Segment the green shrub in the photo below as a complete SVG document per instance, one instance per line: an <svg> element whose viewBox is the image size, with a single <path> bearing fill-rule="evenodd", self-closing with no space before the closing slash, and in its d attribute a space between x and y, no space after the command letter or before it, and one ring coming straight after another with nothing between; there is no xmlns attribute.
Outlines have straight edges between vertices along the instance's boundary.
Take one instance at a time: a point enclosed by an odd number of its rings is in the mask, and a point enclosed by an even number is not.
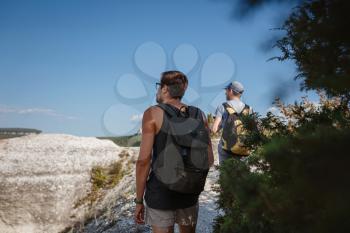
<svg viewBox="0 0 350 233"><path fill-rule="evenodd" d="M259 120L259 131L254 133L259 136L249 138L250 147L254 148L254 153L244 161L229 159L220 167L220 194L218 203L224 213L216 219L215 233L237 233L277 233L350 232L350 225L346 219L350 205L350 187L347 182L350 177L350 155L349 151L350 133L350 116L348 108L335 99L326 99L321 96L320 106L313 105L305 99L300 103L286 106L278 105L285 116L277 117L271 114Z"/></svg>
<svg viewBox="0 0 350 233"><path fill-rule="evenodd" d="M122 178L124 175L124 171L122 167L122 163L118 161L114 163L107 167L103 167L99 166L93 167L92 171L91 172L91 180L92 186L91 190L88 194L88 195L81 199L75 204L75 208L83 204L88 203L91 205L102 195L102 191L105 190L110 189L116 186Z"/></svg>

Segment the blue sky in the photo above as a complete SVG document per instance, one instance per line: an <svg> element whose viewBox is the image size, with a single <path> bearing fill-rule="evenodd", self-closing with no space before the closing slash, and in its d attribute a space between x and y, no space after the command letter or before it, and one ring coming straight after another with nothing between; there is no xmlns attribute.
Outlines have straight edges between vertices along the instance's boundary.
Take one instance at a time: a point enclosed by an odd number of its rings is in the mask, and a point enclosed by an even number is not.
<svg viewBox="0 0 350 233"><path fill-rule="evenodd" d="M279 26L278 19L287 14L292 6L286 5L273 5L263 8L248 20L233 20L232 4L225 1L203 0L187 1L183 0L117 1L91 1L65 0L57 1L35 0L12 1L0 0L0 127L19 127L36 128L48 133L64 133L83 136L125 135L133 133L139 128L142 112L154 103L155 95L154 83L159 79L159 72L170 69L178 69L187 73L190 81L191 90L185 96L185 103L199 105L206 113L214 112L216 105L224 101L224 93L221 87L234 79L242 82L246 90L242 99L263 115L271 106L274 94L279 87L289 85L290 93L285 93L287 102L291 102L305 94L299 92L293 77L296 68L292 62L265 61L271 57L279 54L279 50L263 51L260 47L270 38L278 33L269 29Z"/></svg>

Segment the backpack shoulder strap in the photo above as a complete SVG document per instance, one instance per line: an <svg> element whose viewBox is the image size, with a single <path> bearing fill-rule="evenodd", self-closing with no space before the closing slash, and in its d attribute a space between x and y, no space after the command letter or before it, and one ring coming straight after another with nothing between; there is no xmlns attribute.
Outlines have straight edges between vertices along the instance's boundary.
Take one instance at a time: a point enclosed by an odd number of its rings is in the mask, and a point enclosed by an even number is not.
<svg viewBox="0 0 350 233"><path fill-rule="evenodd" d="M170 104L159 103L159 104L155 106L158 106L164 110L168 116L173 117L188 117L189 112L189 109L187 109L189 106L184 105L179 109L175 107ZM186 112L184 112L180 110L184 108L185 108L185 111Z"/></svg>
<svg viewBox="0 0 350 233"><path fill-rule="evenodd" d="M168 105L166 104L160 103L155 106L157 106L164 110L164 112L165 112L167 116L172 117L177 116L177 112L172 108Z"/></svg>
<svg viewBox="0 0 350 233"><path fill-rule="evenodd" d="M246 104L245 105L241 113L241 114L248 115L249 115L250 111L250 106Z"/></svg>
<svg viewBox="0 0 350 233"><path fill-rule="evenodd" d="M202 111L197 107L193 106L188 106L189 116L194 118L199 119L200 117L201 121L203 119L202 115Z"/></svg>
<svg viewBox="0 0 350 233"><path fill-rule="evenodd" d="M226 102L225 102L221 105L223 105L225 109L229 114L230 115L237 113L236 114L238 113Z"/></svg>

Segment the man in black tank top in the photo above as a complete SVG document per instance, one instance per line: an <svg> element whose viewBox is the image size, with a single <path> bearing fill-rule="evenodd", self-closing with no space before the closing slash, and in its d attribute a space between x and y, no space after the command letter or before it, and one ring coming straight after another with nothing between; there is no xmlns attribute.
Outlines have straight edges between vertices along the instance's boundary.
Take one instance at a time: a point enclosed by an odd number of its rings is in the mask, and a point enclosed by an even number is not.
<svg viewBox="0 0 350 233"><path fill-rule="evenodd" d="M153 233L161 233L165 232L169 233L174 232L174 224L177 223L181 233L191 233L195 231L198 213L198 200L199 194L191 193L182 193L171 190L164 186L157 178L151 168L153 164L157 159L160 152L164 149L169 128L168 120L165 116L164 110L157 106L152 106L143 113L142 128L142 136L139 156L136 165L136 199L135 197L136 206L134 218L136 223L141 224L145 223L151 225ZM188 85L187 77L182 73L178 71L169 71L162 73L160 83L156 83L157 93L156 98L157 102L165 104L179 113L186 112L188 106L181 102L183 96ZM210 167L213 163L213 153L210 139L209 138L208 149L208 161ZM209 130L205 114L200 109L206 129Z"/></svg>

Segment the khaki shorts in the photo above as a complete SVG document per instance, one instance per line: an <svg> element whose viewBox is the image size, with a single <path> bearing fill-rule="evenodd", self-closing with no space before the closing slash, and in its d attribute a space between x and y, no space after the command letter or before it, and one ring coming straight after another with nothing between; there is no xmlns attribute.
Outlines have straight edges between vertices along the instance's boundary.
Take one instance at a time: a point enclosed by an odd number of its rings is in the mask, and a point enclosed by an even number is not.
<svg viewBox="0 0 350 233"><path fill-rule="evenodd" d="M172 226L176 223L180 225L193 226L195 226L197 222L198 212L198 207L199 209L198 202L196 204L190 207L182 209L170 210L163 210L155 209L148 207L145 203L145 223L151 226L164 227L168 227Z"/></svg>

